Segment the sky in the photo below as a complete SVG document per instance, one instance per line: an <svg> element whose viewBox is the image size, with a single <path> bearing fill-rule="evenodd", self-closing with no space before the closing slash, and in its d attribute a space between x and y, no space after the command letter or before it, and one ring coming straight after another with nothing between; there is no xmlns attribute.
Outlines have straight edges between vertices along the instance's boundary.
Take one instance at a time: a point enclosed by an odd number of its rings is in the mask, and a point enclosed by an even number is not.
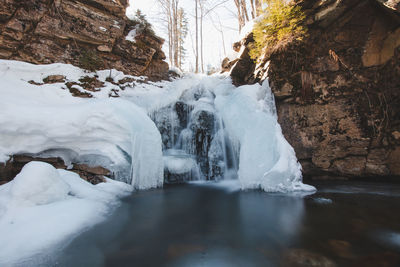
<svg viewBox="0 0 400 267"><path fill-rule="evenodd" d="M234 13L235 11L234 1L230 0L223 5L215 9L204 21L204 32L203 36L204 42L204 67L206 71L208 64L215 67L219 67L222 60L231 52L233 43L239 40L238 23ZM166 39L167 37L167 33L165 29L166 25L163 25L160 21L160 9L156 0L130 0L130 5L127 11L128 17L132 17L136 10L139 9L145 14L147 18L152 24L157 35ZM187 56L183 67L185 71L189 71L194 68L195 59L193 45L195 38L194 9L194 0L180 0L180 4L185 10L188 16L189 22L189 32L185 42L185 47L187 51ZM224 43L222 40L222 35L215 27L219 28L219 22L220 20L223 27ZM164 44L163 49L166 55L168 56L168 49L167 44ZM223 47L225 41L225 52ZM211 3L216 1L210 0Z"/></svg>

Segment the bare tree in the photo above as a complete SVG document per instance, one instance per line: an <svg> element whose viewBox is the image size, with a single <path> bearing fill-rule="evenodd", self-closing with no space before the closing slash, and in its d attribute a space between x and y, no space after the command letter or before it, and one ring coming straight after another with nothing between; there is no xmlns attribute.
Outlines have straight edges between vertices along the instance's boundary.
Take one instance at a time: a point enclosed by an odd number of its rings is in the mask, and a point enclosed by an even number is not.
<svg viewBox="0 0 400 267"><path fill-rule="evenodd" d="M247 5L245 0L234 0L235 5L237 9L237 13L239 28L239 33L247 21L249 21L249 18L247 10Z"/></svg>
<svg viewBox="0 0 400 267"><path fill-rule="evenodd" d="M259 16L261 11L262 6L261 5L261 0L250 0L251 7L251 11L252 19L253 19Z"/></svg>
<svg viewBox="0 0 400 267"><path fill-rule="evenodd" d="M203 23L205 18L213 11L220 6L229 1L230 0L195 0L198 2L198 6L200 14L199 18L200 32L199 30L200 44L200 62L201 72L204 73L204 55L203 50L204 44ZM197 49L197 55L199 51Z"/></svg>
<svg viewBox="0 0 400 267"><path fill-rule="evenodd" d="M185 38L187 31L183 31L181 27L183 26L183 15L184 13L179 6L179 0L156 0L161 8L165 23L167 21L168 40L168 49L170 65L176 67L181 68L182 56L183 56L182 51L184 37L181 35L185 33Z"/></svg>
<svg viewBox="0 0 400 267"><path fill-rule="evenodd" d="M195 37L196 42L195 47L196 47L195 52L195 58L196 56L195 65L195 73L198 73L199 71L199 42L198 37L199 39L199 35L198 18L199 20L198 14L199 0L195 0Z"/></svg>

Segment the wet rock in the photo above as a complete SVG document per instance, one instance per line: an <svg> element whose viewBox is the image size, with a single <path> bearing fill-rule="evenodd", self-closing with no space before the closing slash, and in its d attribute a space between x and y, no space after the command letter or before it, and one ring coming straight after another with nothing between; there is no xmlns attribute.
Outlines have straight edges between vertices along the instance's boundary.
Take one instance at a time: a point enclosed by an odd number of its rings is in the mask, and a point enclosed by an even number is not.
<svg viewBox="0 0 400 267"><path fill-rule="evenodd" d="M99 87L100 88L104 86L104 82L98 80L97 77L92 77L86 76L79 79L79 85L86 90L94 92L99 91Z"/></svg>
<svg viewBox="0 0 400 267"><path fill-rule="evenodd" d="M396 146L395 149L390 152L388 159L388 168L389 168L391 173L395 175L400 175L400 146Z"/></svg>
<svg viewBox="0 0 400 267"><path fill-rule="evenodd" d="M199 162L200 168L203 174L208 175L209 169L209 165L208 154L212 139L214 127L215 120L214 113L203 110L201 110L196 113L192 115L190 128L192 129L195 145L195 149L197 157L197 161Z"/></svg>
<svg viewBox="0 0 400 267"><path fill-rule="evenodd" d="M351 249L351 245L349 242L342 240L329 240L328 243L329 246L332 251L338 256L342 258L348 259L352 259L356 257L355 256L352 252Z"/></svg>
<svg viewBox="0 0 400 267"><path fill-rule="evenodd" d="M50 75L43 79L43 82L47 84L57 83L61 83L65 81L66 77L63 75Z"/></svg>
<svg viewBox="0 0 400 267"><path fill-rule="evenodd" d="M175 105L175 110L178 116L179 121L182 128L186 128L188 124L189 120L189 116L192 109L194 109L187 104L182 101L178 101Z"/></svg>
<svg viewBox="0 0 400 267"><path fill-rule="evenodd" d="M400 257L398 254L391 252L383 252L385 253L381 253L371 254L363 257L354 263L352 266L357 267L372 267L379 266L392 267L399 266L400 262Z"/></svg>
<svg viewBox="0 0 400 267"><path fill-rule="evenodd" d="M90 166L86 164L73 164L73 169L96 175L105 176L110 176L111 174L111 172L107 169L100 166Z"/></svg>
<svg viewBox="0 0 400 267"><path fill-rule="evenodd" d="M333 261L322 255L303 249L291 249L285 253L283 257L281 266L284 267L334 267L337 265Z"/></svg>
<svg viewBox="0 0 400 267"><path fill-rule="evenodd" d="M48 163L57 169L67 169L78 174L81 178L93 184L97 184L105 181L104 176L112 177L112 173L107 169L101 166L89 166L85 164L73 164L72 168L67 168L62 158L56 157L40 157L28 155L13 155L10 160L5 163L0 163L0 183L4 183L12 180L22 169L24 165L32 161L39 161Z"/></svg>

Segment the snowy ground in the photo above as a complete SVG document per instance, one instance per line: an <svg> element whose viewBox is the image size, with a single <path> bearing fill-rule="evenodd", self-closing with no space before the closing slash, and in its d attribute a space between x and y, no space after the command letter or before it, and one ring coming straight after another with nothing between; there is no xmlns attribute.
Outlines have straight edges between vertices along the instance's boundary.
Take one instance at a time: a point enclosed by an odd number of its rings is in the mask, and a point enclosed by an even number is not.
<svg viewBox="0 0 400 267"><path fill-rule="evenodd" d="M0 253L0 266L21 265L35 266L32 260L40 264L40 259L52 256L55 251L86 229L105 219L119 204L119 198L131 193L132 187L124 183L107 179L106 183L93 185L81 179L77 174L63 170L57 170L49 164L40 162L31 162L24 166L20 174L12 181L0 187L0 242L2 246Z"/></svg>

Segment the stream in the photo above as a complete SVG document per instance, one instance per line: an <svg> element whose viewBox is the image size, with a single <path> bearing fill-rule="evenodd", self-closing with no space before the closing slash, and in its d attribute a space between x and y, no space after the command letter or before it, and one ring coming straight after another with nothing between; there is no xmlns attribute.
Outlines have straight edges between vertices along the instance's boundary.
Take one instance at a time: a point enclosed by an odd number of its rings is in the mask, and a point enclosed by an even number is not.
<svg viewBox="0 0 400 267"><path fill-rule="evenodd" d="M400 214L398 210L400 203L400 185L342 182L316 184L318 191L314 194L289 194L267 193L259 191L240 191L233 182L219 183L201 183L167 186L163 189L136 192L123 200L122 205L104 222L86 231L64 248L45 265L66 266L273 266L400 266Z"/></svg>

